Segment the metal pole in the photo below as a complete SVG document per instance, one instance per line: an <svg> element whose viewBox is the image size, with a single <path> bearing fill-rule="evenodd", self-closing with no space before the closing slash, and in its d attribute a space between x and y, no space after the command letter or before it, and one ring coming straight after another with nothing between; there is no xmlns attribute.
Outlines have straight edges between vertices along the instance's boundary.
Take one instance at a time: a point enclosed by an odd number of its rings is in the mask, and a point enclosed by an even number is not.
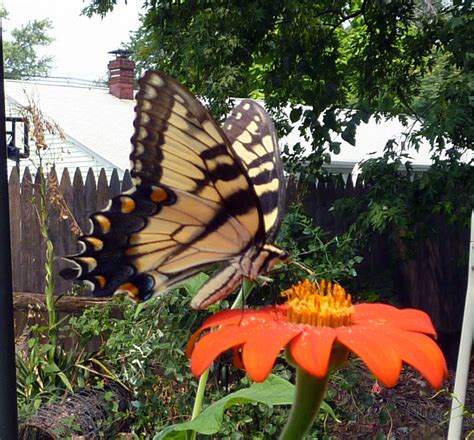
<svg viewBox="0 0 474 440"><path fill-rule="evenodd" d="M469 264L468 281L464 312L460 343L458 357L450 418L448 434L448 440L461 440L464 407L468 382L468 377L470 365L471 351L474 338L474 235L474 209L471 216L471 223Z"/></svg>
<svg viewBox="0 0 474 440"><path fill-rule="evenodd" d="M0 16L0 233L2 237L0 248L0 440L15 440L18 436L18 421L16 391L15 349L14 340L13 300L12 285L11 254L9 212L7 157L5 113L4 73L3 58L3 35L2 20Z"/></svg>

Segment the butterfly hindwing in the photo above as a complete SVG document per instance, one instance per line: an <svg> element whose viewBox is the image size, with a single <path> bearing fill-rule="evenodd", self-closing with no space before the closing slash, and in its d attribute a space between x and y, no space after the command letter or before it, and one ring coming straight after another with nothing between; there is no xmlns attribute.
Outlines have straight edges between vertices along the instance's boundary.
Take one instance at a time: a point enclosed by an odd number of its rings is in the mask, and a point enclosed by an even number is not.
<svg viewBox="0 0 474 440"><path fill-rule="evenodd" d="M264 219L265 230L267 239L274 238L281 222L285 191L282 161L280 155L276 130L268 113L256 102L252 100L242 100L232 111L231 115L226 119L223 125L223 131L232 144L232 149L241 160L257 195Z"/></svg>
<svg viewBox="0 0 474 440"><path fill-rule="evenodd" d="M252 107L251 118L262 117L256 132L252 124L247 130L241 125L238 131L227 130L232 142L200 103L179 83L159 72L147 72L140 82L132 140L131 172L135 185L133 189L114 198L109 208L91 216L93 227L91 233L80 238L84 248L80 254L68 258L76 263L76 267L62 272L67 277L92 282L96 296L108 296L117 291L125 291L135 300L144 300L173 286L213 263L224 263L225 267L208 281L193 305L198 309L203 304L207 305L229 294L242 280L244 270L255 275L261 267L252 269L252 261L247 257L244 268L239 259L251 247L264 246L268 235L274 234L280 216L281 192L274 179L281 174L279 156L273 162L267 158L277 151L274 129L269 118L260 106ZM263 153L257 148L264 148L268 157L263 161L250 161L242 157L243 148L249 148L249 154L256 155ZM270 257L254 251L255 258L263 265ZM244 142L245 131L251 134L251 143Z"/></svg>

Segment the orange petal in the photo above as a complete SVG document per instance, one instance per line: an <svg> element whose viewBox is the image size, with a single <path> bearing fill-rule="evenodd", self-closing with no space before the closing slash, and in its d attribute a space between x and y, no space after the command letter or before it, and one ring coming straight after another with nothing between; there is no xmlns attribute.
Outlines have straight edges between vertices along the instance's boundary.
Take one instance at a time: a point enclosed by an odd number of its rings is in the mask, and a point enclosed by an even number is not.
<svg viewBox="0 0 474 440"><path fill-rule="evenodd" d="M414 309L402 309L398 311L400 315L397 319L397 327L404 330L412 332L417 332L427 334L436 337L437 334L431 319L428 314L420 310Z"/></svg>
<svg viewBox="0 0 474 440"><path fill-rule="evenodd" d="M244 370L245 368L242 360L242 356L241 347L235 347L233 350L233 364L236 369L239 369Z"/></svg>
<svg viewBox="0 0 474 440"><path fill-rule="evenodd" d="M275 362L276 358L281 350L289 341L303 330L301 326L288 324L277 325L267 325L251 336L245 344L243 348L243 361L248 374L256 382L263 382L267 377L271 371Z"/></svg>
<svg viewBox="0 0 474 440"><path fill-rule="evenodd" d="M259 310L240 309L226 310L219 312L209 317L201 326L201 327L192 334L186 346L186 355L189 359L193 350L197 340L203 331L212 327L235 325L243 326L244 325L257 325L261 322L272 321L275 319L275 307L267 308Z"/></svg>
<svg viewBox="0 0 474 440"><path fill-rule="evenodd" d="M225 310L217 313L211 316L202 324L200 328L201 330L216 326L223 326L227 325L238 324L245 318L247 318L259 312L259 311L247 309L234 309L230 310Z"/></svg>
<svg viewBox="0 0 474 440"><path fill-rule="evenodd" d="M387 329L385 334L390 339L390 343L399 353L403 361L410 365L419 371L431 385L436 390L440 389L447 376L447 366L442 352L435 342L429 337L425 335L393 329Z"/></svg>
<svg viewBox="0 0 474 440"><path fill-rule="evenodd" d="M258 326L249 327L231 326L223 327L205 335L195 346L191 356L191 370L194 375L198 377L204 372L221 353L233 347L243 344L255 331L259 331Z"/></svg>
<svg viewBox="0 0 474 440"><path fill-rule="evenodd" d="M228 325L254 323L255 321L264 322L273 321L282 317L282 313L275 307L271 306L256 310L246 309L239 309L225 310L217 313L211 316L204 322L200 328L201 331L208 328L216 326L224 326Z"/></svg>
<svg viewBox="0 0 474 440"><path fill-rule="evenodd" d="M215 326L237 324L242 320L243 312L244 311L235 309L233 310L225 310L217 313L211 316L193 333L188 341L186 348L186 356L190 358L195 345L196 341L204 330Z"/></svg>
<svg viewBox="0 0 474 440"><path fill-rule="evenodd" d="M353 317L353 324L376 324L390 325L394 327L409 331L413 331L427 334L435 336L436 332L430 318L425 312L415 309L401 309L385 304L358 304L354 306L355 310Z"/></svg>
<svg viewBox="0 0 474 440"><path fill-rule="evenodd" d="M329 327L310 327L292 340L290 345L291 353L295 361L299 365L310 374L316 377L321 378L325 377L327 373L331 351L336 335L335 330Z"/></svg>
<svg viewBox="0 0 474 440"><path fill-rule="evenodd" d="M392 387L396 385L400 374L402 362L400 357L396 350L390 344L390 339L384 336L383 332L374 333L374 327L358 325L347 327L340 327L336 329L337 335L337 340L358 356L378 379L387 387Z"/></svg>

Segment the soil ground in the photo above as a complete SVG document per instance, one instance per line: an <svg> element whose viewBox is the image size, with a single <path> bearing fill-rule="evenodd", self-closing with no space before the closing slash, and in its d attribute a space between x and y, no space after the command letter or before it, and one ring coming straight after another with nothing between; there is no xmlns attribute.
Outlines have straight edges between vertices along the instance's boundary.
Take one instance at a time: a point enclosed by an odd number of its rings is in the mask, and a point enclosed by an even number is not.
<svg viewBox="0 0 474 440"><path fill-rule="evenodd" d="M375 382L373 377L362 364L355 363L353 367L358 382L349 387L346 383L336 382L329 394L333 398L329 402L333 408L337 407L338 413L343 412L346 416L343 423L330 422L327 430L330 434L332 440L363 439L388 439L435 440L447 438L449 415L451 407L451 394L454 384L454 372L450 372L449 377L442 390L436 394L416 370L405 367L401 375L399 383L396 387L390 389L374 387ZM463 439L474 440L474 357L471 366L465 408L467 412L463 424Z"/></svg>

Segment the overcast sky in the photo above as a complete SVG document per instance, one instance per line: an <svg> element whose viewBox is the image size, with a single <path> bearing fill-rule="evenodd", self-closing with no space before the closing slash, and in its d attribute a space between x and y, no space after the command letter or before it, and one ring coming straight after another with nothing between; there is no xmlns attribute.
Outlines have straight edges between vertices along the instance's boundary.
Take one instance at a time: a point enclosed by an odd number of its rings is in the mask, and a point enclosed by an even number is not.
<svg viewBox="0 0 474 440"><path fill-rule="evenodd" d="M107 72L107 63L114 57L106 52L120 48L122 42L126 42L129 37L129 32L137 29L139 23L138 16L144 0L128 0L127 5L121 0L114 10L102 20L98 17L88 18L79 14L87 3L82 0L3 0L3 4L9 14L7 20L3 20L4 38L9 40L9 31L26 23L31 20L49 18L52 22L53 28L50 34L55 40L43 53L54 57L51 76L66 76L83 79L94 80L104 77Z"/></svg>

